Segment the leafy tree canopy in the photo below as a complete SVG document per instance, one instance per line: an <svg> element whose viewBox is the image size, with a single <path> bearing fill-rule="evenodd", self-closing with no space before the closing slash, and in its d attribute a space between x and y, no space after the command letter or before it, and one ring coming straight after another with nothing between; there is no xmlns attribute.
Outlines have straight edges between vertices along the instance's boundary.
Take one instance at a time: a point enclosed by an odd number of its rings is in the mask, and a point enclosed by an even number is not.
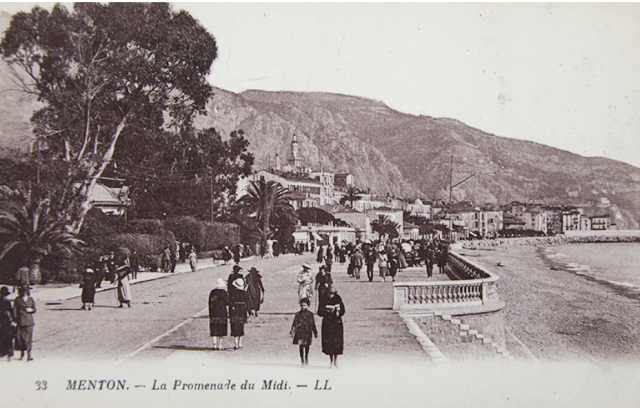
<svg viewBox="0 0 640 408"><path fill-rule="evenodd" d="M56 180L64 180L67 204L65 214L75 232L79 231L89 206L88 193L111 161L119 141L144 132L156 133L163 129L179 130L188 127L196 112L203 112L213 90L205 79L217 54L216 40L194 18L184 11L174 12L166 3L77 3L71 11L58 4L50 12L36 6L30 13L18 13L14 15L0 45L4 58L17 73L15 78L25 91L34 94L45 106L33 114L32 120L42 153L42 160L60 164L53 167L64 175Z"/></svg>
<svg viewBox="0 0 640 408"><path fill-rule="evenodd" d="M105 174L128 180L133 201L132 216L138 218L155 218L160 219L187 215L206 220L226 220L229 212L229 207L234 201L238 177L250 175L253 157L247 150L248 144L242 131L234 131L225 141L215 129L210 128L201 131L185 130L176 135L166 132L159 136L140 134L119 142L115 157L117 166L108 168Z"/></svg>

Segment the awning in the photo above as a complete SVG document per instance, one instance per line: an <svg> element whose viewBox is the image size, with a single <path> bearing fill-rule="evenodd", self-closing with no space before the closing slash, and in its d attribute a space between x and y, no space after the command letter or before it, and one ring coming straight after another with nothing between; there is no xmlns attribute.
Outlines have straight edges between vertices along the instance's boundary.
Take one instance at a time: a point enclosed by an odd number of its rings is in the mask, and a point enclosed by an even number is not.
<svg viewBox="0 0 640 408"><path fill-rule="evenodd" d="M319 241L323 240L323 238L315 232L312 232L313 237L317 240L321 240Z"/></svg>

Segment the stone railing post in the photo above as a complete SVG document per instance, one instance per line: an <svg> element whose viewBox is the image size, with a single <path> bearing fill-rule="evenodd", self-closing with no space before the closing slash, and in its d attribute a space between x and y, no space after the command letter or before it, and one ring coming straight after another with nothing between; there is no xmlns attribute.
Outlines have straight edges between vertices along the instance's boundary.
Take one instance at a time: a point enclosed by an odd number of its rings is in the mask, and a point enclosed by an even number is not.
<svg viewBox="0 0 640 408"><path fill-rule="evenodd" d="M487 289L488 283L483 281L482 284L482 292L481 297L483 306L485 303L486 305L487 297Z"/></svg>

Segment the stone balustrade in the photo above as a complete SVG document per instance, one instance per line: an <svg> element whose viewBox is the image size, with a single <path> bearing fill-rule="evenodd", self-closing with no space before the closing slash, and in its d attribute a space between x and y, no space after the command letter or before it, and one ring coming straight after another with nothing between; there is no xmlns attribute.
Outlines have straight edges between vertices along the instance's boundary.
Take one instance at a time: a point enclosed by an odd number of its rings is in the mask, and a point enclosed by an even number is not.
<svg viewBox="0 0 640 408"><path fill-rule="evenodd" d="M504 302L500 301L497 289L497 284L499 276L472 262L451 251L449 255L449 271L448 275L453 281L432 281L398 282L394 283L394 310L446 311L450 314L466 314L483 313L500 310L504 306Z"/></svg>

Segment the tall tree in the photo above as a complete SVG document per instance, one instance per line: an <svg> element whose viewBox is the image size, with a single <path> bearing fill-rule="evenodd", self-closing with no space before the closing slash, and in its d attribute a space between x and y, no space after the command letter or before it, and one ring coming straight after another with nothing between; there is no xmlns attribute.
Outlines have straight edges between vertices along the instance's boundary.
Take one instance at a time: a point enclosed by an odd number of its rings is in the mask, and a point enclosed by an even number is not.
<svg viewBox="0 0 640 408"><path fill-rule="evenodd" d="M282 218L286 218L292 222L296 220L297 216L293 207L288 200L289 191L283 187L280 183L273 181L266 181L261 179L250 183L246 194L239 198L237 202L239 211L252 215L257 221L259 232L262 238L261 246L264 249L266 242L272 235L272 228L275 224L276 219L279 219L279 224L282 224Z"/></svg>
<svg viewBox="0 0 640 408"><path fill-rule="evenodd" d="M353 186L349 186L346 191L344 196L340 199L340 204L344 205L346 202L350 202L350 206L353 210L354 204L354 202L358 201L362 199L361 193L362 193L360 190Z"/></svg>
<svg viewBox="0 0 640 408"><path fill-rule="evenodd" d="M205 79L217 54L216 41L194 18L184 11L174 12L166 3L76 3L71 11L57 3L50 12L36 6L30 13L18 13L14 15L0 45L4 58L16 72L16 79L25 91L36 95L45 106L33 114L34 131L49 160L60 163L65 182L65 215L70 221L72 231L79 232L86 212L90 209L89 193L111 161L120 139L143 132L187 128L196 112L203 112L213 89Z"/></svg>

